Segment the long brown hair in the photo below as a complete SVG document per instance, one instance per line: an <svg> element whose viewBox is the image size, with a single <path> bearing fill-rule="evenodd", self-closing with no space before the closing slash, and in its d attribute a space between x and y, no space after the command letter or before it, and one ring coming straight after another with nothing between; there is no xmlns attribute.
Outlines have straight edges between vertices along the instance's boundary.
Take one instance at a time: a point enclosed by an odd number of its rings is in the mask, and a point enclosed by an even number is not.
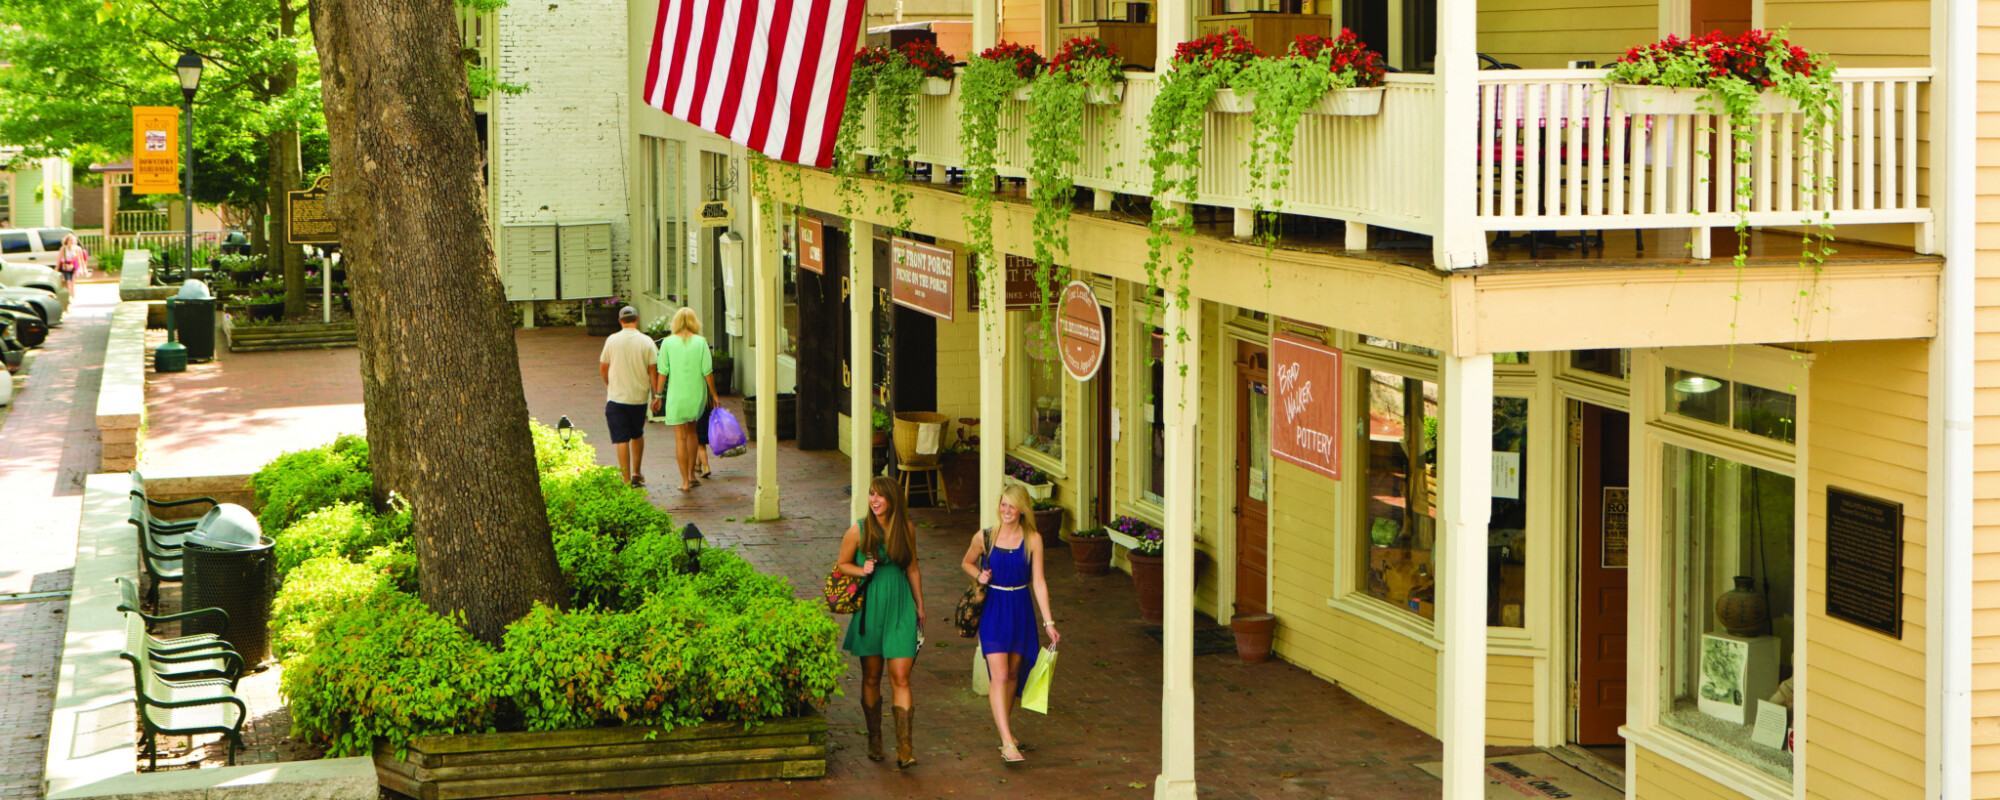
<svg viewBox="0 0 2000 800"><path fill-rule="evenodd" d="M872 509L865 515L861 541L861 551L856 559L866 559L876 553L886 540L886 549L889 560L906 569L915 559L914 532L906 514L900 485L895 479L879 476L870 481L869 492L884 497L889 523L886 534Z"/></svg>

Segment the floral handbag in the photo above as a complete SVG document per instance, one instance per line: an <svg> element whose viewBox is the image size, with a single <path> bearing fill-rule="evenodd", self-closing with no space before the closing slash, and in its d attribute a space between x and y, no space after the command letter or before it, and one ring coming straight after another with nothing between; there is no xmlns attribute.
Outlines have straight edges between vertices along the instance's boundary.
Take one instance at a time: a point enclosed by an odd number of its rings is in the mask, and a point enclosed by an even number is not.
<svg viewBox="0 0 2000 800"><path fill-rule="evenodd" d="M863 590L867 579L844 574L836 564L824 581L825 600L829 609L836 614L850 614L857 613L861 610L865 597Z"/></svg>
<svg viewBox="0 0 2000 800"><path fill-rule="evenodd" d="M960 636L964 638L974 638L978 636L980 622L987 597L988 586L975 580L966 590L958 602L954 614L954 624ZM993 531L989 529L981 532L985 547L980 559L979 565L981 570L985 570L993 548Z"/></svg>

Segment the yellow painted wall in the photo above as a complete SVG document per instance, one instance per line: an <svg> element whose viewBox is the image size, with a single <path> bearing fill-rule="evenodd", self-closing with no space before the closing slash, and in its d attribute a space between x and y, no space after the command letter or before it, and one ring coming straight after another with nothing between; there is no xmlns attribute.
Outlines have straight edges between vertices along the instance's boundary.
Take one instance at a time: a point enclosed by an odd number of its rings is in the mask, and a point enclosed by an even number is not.
<svg viewBox="0 0 2000 800"><path fill-rule="evenodd" d="M1659 16L1657 3L1628 0L1482 0L1478 12L1478 51L1525 69L1560 69L1573 60L1593 60L1603 67L1630 48L1657 40Z"/></svg>
<svg viewBox="0 0 2000 800"><path fill-rule="evenodd" d="M1982 0L1979 5L1980 33L1977 185L1978 192L1976 326L1974 502L1974 581L1972 737L1972 797L1986 800L2000 797L2000 0Z"/></svg>
<svg viewBox="0 0 2000 800"><path fill-rule="evenodd" d="M1791 41L1811 50L1829 53L1840 66L1854 68L1929 67L1929 32L1930 4L1924 0L1765 0L1765 28L1775 30L1789 25Z"/></svg>
<svg viewBox="0 0 2000 800"><path fill-rule="evenodd" d="M1636 747L1636 768L1633 775L1634 800L1741 800L1744 796L1725 787L1643 747Z"/></svg>
<svg viewBox="0 0 2000 800"><path fill-rule="evenodd" d="M1926 705L1926 544L1928 432L1928 342L1917 341L1829 343L1815 347L1809 422L1807 640L1809 737L1805 777L1809 798L1919 798L1924 788ZM1903 635L1900 641L1826 616L1826 492L1829 485L1903 504L1905 523L1903 558Z"/></svg>
<svg viewBox="0 0 2000 800"><path fill-rule="evenodd" d="M979 321L976 315L963 311L964 305L960 302L953 322L937 321L937 391L938 411L953 419L980 417ZM979 433L983 436L990 433L1004 435L1004 422L996 419L991 430L983 430L988 427L983 420Z"/></svg>
<svg viewBox="0 0 2000 800"><path fill-rule="evenodd" d="M1233 463L1238 410L1234 410L1233 401L1225 407L1225 391L1233 398L1237 379L1233 359L1235 340L1223 336L1223 315L1232 311L1216 303L1203 303L1203 329L1200 340L1203 369L1198 426L1199 434L1197 461L1200 496L1197 508L1201 540L1196 547L1208 555L1207 564L1198 577L1195 602L1197 609L1219 620L1235 599L1234 594L1224 599L1219 596L1220 574L1225 570L1233 570L1233 562L1225 563L1217 555L1225 551L1221 543L1222 515L1230 513L1235 504L1236 485L1219 480L1214 465L1227 461ZM1231 357L1218 360L1213 356L1226 347ZM1225 458L1223 448L1226 444L1230 448Z"/></svg>
<svg viewBox="0 0 2000 800"><path fill-rule="evenodd" d="M1038 51L1042 50L1042 38L1043 6L1041 0L1002 0L1000 9L1001 19L999 34L1000 40L1022 44Z"/></svg>
<svg viewBox="0 0 2000 800"><path fill-rule="evenodd" d="M1487 741L1492 745L1530 746L1534 744L1535 707L1535 659L1523 656L1507 656L1493 655L1488 658L1487 713Z"/></svg>

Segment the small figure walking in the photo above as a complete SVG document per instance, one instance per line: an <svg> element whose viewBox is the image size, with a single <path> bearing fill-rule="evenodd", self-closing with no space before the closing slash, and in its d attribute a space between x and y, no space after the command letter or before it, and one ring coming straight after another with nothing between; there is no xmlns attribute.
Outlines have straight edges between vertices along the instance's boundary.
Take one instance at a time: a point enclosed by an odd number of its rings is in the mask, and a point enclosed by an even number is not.
<svg viewBox="0 0 2000 800"><path fill-rule="evenodd" d="M89 253L81 246L77 236L73 234L67 234L62 241L58 254L58 271L62 274L67 290L73 298L76 290L74 282L78 273L82 272L85 278L89 278L88 265Z"/></svg>
<svg viewBox="0 0 2000 800"><path fill-rule="evenodd" d="M600 371L607 389L606 419L611 439L616 450L621 475L627 484L637 487L644 486L643 467L644 431L647 401L656 378L654 362L655 349L651 338L639 330L639 316L635 307L625 306L618 311L621 330L607 339L600 356Z"/></svg>
<svg viewBox="0 0 2000 800"><path fill-rule="evenodd" d="M1043 611L1039 629L1047 632L1051 648L1061 640L1050 607L1043 567L1043 539L1033 523L1031 499L1023 488L1012 484L1003 489L997 511L1000 526L975 533L960 566L966 573L989 588L979 625L979 639L990 676L989 700L1001 741L999 749L1004 762L1024 762L1021 752L1024 746L1011 730L1010 713L1040 652L1040 638L1036 624L1037 608Z"/></svg>
<svg viewBox="0 0 2000 800"><path fill-rule="evenodd" d="M714 385L712 356L707 342L700 334L701 327L698 315L692 308L683 307L673 317L670 335L662 339L658 348L653 390L665 394L655 400L667 425L672 426L675 433L677 463L681 474L681 490L685 492L700 484L699 478L706 475L706 460L697 456L702 447L696 428L704 422L704 404L720 406L719 398Z"/></svg>
<svg viewBox="0 0 2000 800"><path fill-rule="evenodd" d="M922 594L922 580L914 539L914 529L903 506L901 488L894 479L879 476L870 482L867 499L869 514L845 531L836 568L849 576L866 579L862 609L854 614L841 647L860 659L863 667L861 702L868 731L868 758L883 761L880 685L886 661L892 692L898 768L906 769L916 763L912 742L914 706L910 675L922 638L921 632L926 618Z"/></svg>

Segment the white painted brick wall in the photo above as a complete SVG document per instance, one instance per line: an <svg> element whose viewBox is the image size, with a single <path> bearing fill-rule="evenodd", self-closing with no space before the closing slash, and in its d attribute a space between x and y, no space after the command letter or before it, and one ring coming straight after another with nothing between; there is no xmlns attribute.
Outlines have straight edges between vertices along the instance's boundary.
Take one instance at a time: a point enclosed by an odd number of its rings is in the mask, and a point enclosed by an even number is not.
<svg viewBox="0 0 2000 800"><path fill-rule="evenodd" d="M498 226L543 223L574 224L607 221L612 224L613 291L624 297L631 295L627 154L628 111L627 4L622 0L515 0L496 12L498 79L529 87L519 96L496 92L492 98Z"/></svg>

